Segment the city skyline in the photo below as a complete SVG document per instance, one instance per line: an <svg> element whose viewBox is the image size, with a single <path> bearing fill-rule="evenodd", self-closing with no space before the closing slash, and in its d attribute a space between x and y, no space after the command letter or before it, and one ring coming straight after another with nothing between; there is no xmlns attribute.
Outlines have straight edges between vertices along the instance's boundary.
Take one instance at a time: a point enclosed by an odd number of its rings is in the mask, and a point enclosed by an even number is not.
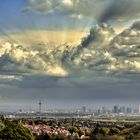
<svg viewBox="0 0 140 140"><path fill-rule="evenodd" d="M79 110L81 112L82 110L86 110L82 112L86 112L90 110L95 111L101 110L101 112L104 108L107 111L113 111L115 106L116 108L117 106L117 110L121 113L121 112L125 107L125 111L127 108L131 108L133 112L134 111L137 110L137 112L139 112L140 106L139 102L135 102L135 104L133 103L129 104L126 102L122 102L118 103L116 99L116 102L109 102L107 105L107 103L103 101L102 103L98 101L98 103L96 102L87 102L83 101L83 103L79 102L77 103L75 102L74 101L72 106L71 103L72 102L66 101L67 103L60 103L59 101L55 101L55 103L57 104L53 105L53 101L47 101L42 99L42 100L35 101L35 100L30 103L25 103L25 101L24 101L19 104L15 103L16 104L11 104L13 103L7 104L7 103L0 106L0 111L3 112L19 112L21 110L27 112L38 112L42 113L47 111L51 111L51 110L55 112L56 111L75 111ZM41 102L41 106L40 104ZM65 104L65 106L63 105ZM10 109L9 107L10 105Z"/></svg>

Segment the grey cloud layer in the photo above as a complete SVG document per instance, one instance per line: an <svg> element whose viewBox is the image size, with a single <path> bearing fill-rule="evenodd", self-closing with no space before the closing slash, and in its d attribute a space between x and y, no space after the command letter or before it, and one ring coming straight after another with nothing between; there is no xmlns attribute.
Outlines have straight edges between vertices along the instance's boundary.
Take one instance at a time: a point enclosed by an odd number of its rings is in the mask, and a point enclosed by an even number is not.
<svg viewBox="0 0 140 140"><path fill-rule="evenodd" d="M37 73L41 74L56 75L61 75L62 73L62 76L66 74L62 67L60 65L61 58L60 54L63 52L63 46L61 46L62 48L52 48L45 46L47 48L42 48L42 50L35 49L34 47L27 47L16 44L10 44L9 42L5 42L7 43L1 45L0 52L0 65L1 65L0 69L1 73L4 72L6 72L16 74L20 73L25 74L32 73L37 74Z"/></svg>
<svg viewBox="0 0 140 140"><path fill-rule="evenodd" d="M36 87L40 88L57 87L91 87L98 82L108 81L115 82L122 81L125 83L133 81L139 81L140 67L140 33L138 29L139 22L135 22L130 29L125 29L122 33L116 34L113 28L107 24L103 24L97 25L91 29L87 37L83 38L80 45L75 47L63 45L58 47L50 47L48 44L43 47L30 46L23 46L16 44L11 44L7 42L1 45L0 52L0 74L4 76L0 79L1 83L17 86L16 85L23 87Z"/></svg>
<svg viewBox="0 0 140 140"><path fill-rule="evenodd" d="M87 16L91 16L97 18L101 15L101 14L106 8L110 2L112 0L105 0L107 1L101 0L83 0L50 0L44 0L40 1L34 0L28 0L29 4L30 5L26 7L22 10L25 11L35 11L41 13L50 13L61 12L69 15L73 15L70 17L76 17L76 14L78 18L79 16L80 15Z"/></svg>
<svg viewBox="0 0 140 140"><path fill-rule="evenodd" d="M138 0L113 0L108 7L103 13L100 18L100 21L106 21L110 19L121 20L121 19L128 20L132 19L139 18L140 14L140 8L139 10L140 1Z"/></svg>
<svg viewBox="0 0 140 140"><path fill-rule="evenodd" d="M0 84L1 100L9 100L7 99L15 100L28 100L40 99L57 100L67 100L71 101L76 100L76 102L80 100L94 100L130 99L134 99L140 98L139 92L140 74L140 37L139 22L135 22L131 28L125 30L119 34L116 34L113 28L107 24L103 24L97 25L91 29L88 35L82 41L80 45L73 47L65 45L53 48L52 46L46 45L44 47L30 46L23 46L16 44L5 43L1 45L0 52Z"/></svg>
<svg viewBox="0 0 140 140"><path fill-rule="evenodd" d="M74 55L72 56L72 60L74 64L78 67L81 67L89 69L93 71L101 71L106 73L115 74L117 75L123 73L139 73L140 71L140 51L139 47L140 43L140 34L139 30L132 29L128 29L124 30L121 34L116 35L114 30L109 26L105 24L101 24L101 26L95 26L95 28L91 29L89 36L83 40L82 44L78 47L79 49L75 51Z"/></svg>

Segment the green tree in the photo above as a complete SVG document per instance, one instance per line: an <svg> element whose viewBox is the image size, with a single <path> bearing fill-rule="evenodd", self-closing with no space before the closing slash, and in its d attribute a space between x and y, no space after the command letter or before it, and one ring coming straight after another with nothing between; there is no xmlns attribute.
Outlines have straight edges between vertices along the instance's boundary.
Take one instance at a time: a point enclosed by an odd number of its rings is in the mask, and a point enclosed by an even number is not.
<svg viewBox="0 0 140 140"><path fill-rule="evenodd" d="M56 135L54 139L51 140L65 140L65 137L57 135L57 137Z"/></svg>
<svg viewBox="0 0 140 140"><path fill-rule="evenodd" d="M30 131L26 128L25 128L22 126L18 124L12 123L14 122L11 122L7 123L7 124L4 129L0 131L0 139L9 140L9 139L18 140L34 140L34 138Z"/></svg>
<svg viewBox="0 0 140 140"><path fill-rule="evenodd" d="M119 132L121 131L117 128L114 127L110 129L110 134L113 135L121 133Z"/></svg>
<svg viewBox="0 0 140 140"><path fill-rule="evenodd" d="M110 130L109 128L105 127L104 127L100 129L100 133L104 135L108 135Z"/></svg>
<svg viewBox="0 0 140 140"><path fill-rule="evenodd" d="M78 131L77 127L71 126L68 128L68 130L71 134L75 133L79 132Z"/></svg>
<svg viewBox="0 0 140 140"><path fill-rule="evenodd" d="M51 140L51 137L46 133L44 134L42 134L38 136L38 135L35 136L35 140Z"/></svg>
<svg viewBox="0 0 140 140"><path fill-rule="evenodd" d="M132 133L129 134L131 135L126 136L126 140L134 140L135 138L134 134Z"/></svg>
<svg viewBox="0 0 140 140"><path fill-rule="evenodd" d="M4 129L5 128L5 124L2 122L0 122L0 131Z"/></svg>
<svg viewBox="0 0 140 140"><path fill-rule="evenodd" d="M78 135L81 137L84 133L80 128L77 130Z"/></svg>
<svg viewBox="0 0 140 140"><path fill-rule="evenodd" d="M91 137L96 135L100 134L100 128L101 127L97 126L93 129L92 128L90 135Z"/></svg>

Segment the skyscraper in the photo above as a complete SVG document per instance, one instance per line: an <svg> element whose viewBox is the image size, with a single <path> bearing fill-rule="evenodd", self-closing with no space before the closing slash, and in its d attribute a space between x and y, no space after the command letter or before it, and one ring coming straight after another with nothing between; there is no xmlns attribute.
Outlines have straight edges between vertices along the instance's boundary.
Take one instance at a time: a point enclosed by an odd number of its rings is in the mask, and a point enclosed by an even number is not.
<svg viewBox="0 0 140 140"><path fill-rule="evenodd" d="M120 113L126 113L126 111L125 106L121 106L120 109Z"/></svg>
<svg viewBox="0 0 140 140"><path fill-rule="evenodd" d="M42 109L41 111L42 107L41 109L42 106L42 103L40 99L39 104L39 113L41 113Z"/></svg>
<svg viewBox="0 0 140 140"><path fill-rule="evenodd" d="M114 111L113 109L114 113L119 113L119 108L116 104L114 107Z"/></svg>
<svg viewBox="0 0 140 140"><path fill-rule="evenodd" d="M139 104L138 112L140 115L140 106Z"/></svg>
<svg viewBox="0 0 140 140"><path fill-rule="evenodd" d="M86 106L82 106L82 113L86 113Z"/></svg>

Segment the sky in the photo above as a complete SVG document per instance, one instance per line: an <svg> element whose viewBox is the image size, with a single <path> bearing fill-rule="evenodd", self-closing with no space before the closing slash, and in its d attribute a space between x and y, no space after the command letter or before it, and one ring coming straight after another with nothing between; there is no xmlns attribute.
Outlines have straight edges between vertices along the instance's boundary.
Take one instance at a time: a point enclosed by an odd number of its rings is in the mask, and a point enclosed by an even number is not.
<svg viewBox="0 0 140 140"><path fill-rule="evenodd" d="M76 108L84 105L92 107L93 106L110 106L114 104L131 104L131 106L140 104L140 46L140 23L139 19L140 15L140 0L55 0L1 0L0 3L0 106L1 110L5 105L4 109L11 105L17 109L20 107L28 105L28 108L32 107L40 100L44 101L44 106L48 106L50 108Z"/></svg>

